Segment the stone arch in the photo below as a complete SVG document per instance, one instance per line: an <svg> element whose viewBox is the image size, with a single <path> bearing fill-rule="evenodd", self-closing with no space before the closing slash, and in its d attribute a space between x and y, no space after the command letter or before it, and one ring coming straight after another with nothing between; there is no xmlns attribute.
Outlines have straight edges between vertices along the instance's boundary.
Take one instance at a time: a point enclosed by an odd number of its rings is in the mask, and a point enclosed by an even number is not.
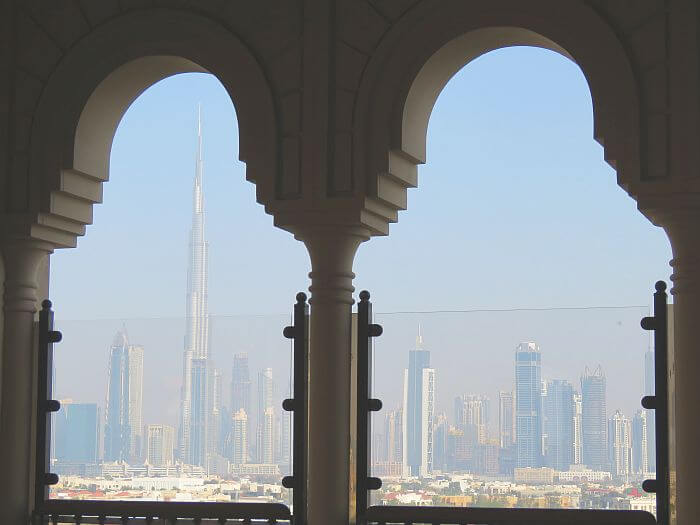
<svg viewBox="0 0 700 525"><path fill-rule="evenodd" d="M82 235L92 218L92 205L102 200L102 184L109 177L109 159L113 137L120 120L132 102L151 85L171 75L187 72L208 72L216 76L230 95L237 113L239 133L239 159L246 163L246 179L256 184L257 200L264 205L271 201L280 171L278 119L272 92L262 67L256 58L238 38L216 22L201 16L176 10L154 9L119 17L97 28L67 52L49 78L34 115L30 141L29 190L29 209L38 224L32 225L32 236L51 241L58 246L74 246L76 235Z"/></svg>
<svg viewBox="0 0 700 525"><path fill-rule="evenodd" d="M641 141L642 114L635 72L623 46L613 31L598 14L583 4L567 4L565 9L555 0L520 2L516 0L498 0L487 4L450 0L446 2L425 2L407 13L383 39L364 71L355 106L354 175L357 184L369 197L366 208L370 214L390 222L397 221L397 211L406 208L406 189L417 185L417 165L426 162L426 137L429 118L438 96L451 77L472 60L492 50L519 45L547 48L570 58L581 68L591 90L594 116L594 138L603 145L605 158L617 171L618 183L626 189L645 178L645 148Z"/></svg>

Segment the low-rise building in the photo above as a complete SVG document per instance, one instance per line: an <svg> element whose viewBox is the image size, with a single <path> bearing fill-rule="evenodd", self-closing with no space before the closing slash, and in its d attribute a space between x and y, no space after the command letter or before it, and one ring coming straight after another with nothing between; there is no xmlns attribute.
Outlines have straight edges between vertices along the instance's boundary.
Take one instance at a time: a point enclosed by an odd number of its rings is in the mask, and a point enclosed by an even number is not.
<svg viewBox="0 0 700 525"><path fill-rule="evenodd" d="M516 483L533 484L552 484L554 480L554 470L548 467L535 468L529 467L522 468L514 468L514 479Z"/></svg>

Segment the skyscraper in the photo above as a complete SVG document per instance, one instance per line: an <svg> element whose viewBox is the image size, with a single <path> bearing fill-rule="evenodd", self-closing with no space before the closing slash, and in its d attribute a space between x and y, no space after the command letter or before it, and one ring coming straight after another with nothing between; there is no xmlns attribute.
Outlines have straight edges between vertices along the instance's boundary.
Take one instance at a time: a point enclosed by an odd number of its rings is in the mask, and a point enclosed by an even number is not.
<svg viewBox="0 0 700 525"><path fill-rule="evenodd" d="M236 353L233 359L231 390L231 411L235 414L241 408L245 410L246 414L250 413L251 385L248 356L248 353Z"/></svg>
<svg viewBox="0 0 700 525"><path fill-rule="evenodd" d="M61 409L55 414L55 437L56 441L55 448L55 458L60 462L73 463L92 464L97 462L98 452L99 418L99 410L97 404L75 403L69 400L61 400Z"/></svg>
<svg viewBox="0 0 700 525"><path fill-rule="evenodd" d="M404 377L404 406L403 413L405 417L406 463L411 475L418 476L424 476L432 472L434 399L435 389L435 370L430 367L430 352L424 349L422 337L419 332L416 344L416 349L409 351L409 367Z"/></svg>
<svg viewBox="0 0 700 525"><path fill-rule="evenodd" d="M280 443L279 450L280 450L278 463L284 468L288 470L291 466L291 448L292 414L284 411L281 415L279 427L279 439Z"/></svg>
<svg viewBox="0 0 700 525"><path fill-rule="evenodd" d="M499 391L499 443L501 448L507 448L511 446L515 443L515 411L514 396L513 392L509 392Z"/></svg>
<svg viewBox="0 0 700 525"><path fill-rule="evenodd" d="M544 400L544 428L547 436L545 454L544 453L545 466L561 471L568 470L573 461L574 439L574 392L572 384L568 381L558 380L547 381L547 394Z"/></svg>
<svg viewBox="0 0 700 525"><path fill-rule="evenodd" d="M613 475L619 478L627 478L632 472L632 440L631 423L628 417L624 416L619 409L610 417L608 434L609 440L609 457Z"/></svg>
<svg viewBox="0 0 700 525"><path fill-rule="evenodd" d="M109 369L104 446L104 460L109 461L127 461L134 462L140 460L140 442L142 431L132 426L142 424L143 347L130 345L125 332L120 331L116 335L110 348Z"/></svg>
<svg viewBox="0 0 700 525"><path fill-rule="evenodd" d="M244 408L240 408L234 414L232 420L229 448L229 457L232 463L237 464L242 464L247 463L247 452L248 446L247 442L248 430L248 418Z"/></svg>
<svg viewBox="0 0 700 525"><path fill-rule="evenodd" d="M207 401L208 387L209 322L208 305L208 244L205 237L205 221L203 183L201 108L198 113L198 136L193 193L193 207L190 237L187 281L186 326L184 345L183 374L183 382L181 390L181 409L178 445L180 458L186 463L204 466L207 458L209 405Z"/></svg>
<svg viewBox="0 0 700 525"><path fill-rule="evenodd" d="M219 454L223 455L220 446L220 435L222 428L222 421L221 417L222 407L221 403L222 399L222 378L221 371L216 368L212 368L210 372L209 391L209 400L208 413L209 417L208 426L208 450L210 454Z"/></svg>
<svg viewBox="0 0 700 525"><path fill-rule="evenodd" d="M518 345L515 352L516 414L516 467L539 467L542 459L542 418L541 395L541 355L539 347L535 342L525 342Z"/></svg>
<svg viewBox="0 0 700 525"><path fill-rule="evenodd" d="M386 442L386 458L388 462L402 463L403 459L403 418L402 416L403 412L401 408L386 413L384 431Z"/></svg>
<svg viewBox="0 0 700 525"><path fill-rule="evenodd" d="M574 403L573 428L573 449L572 464L578 465L583 463L582 448L582 397L580 393L574 393L573 399Z"/></svg>
<svg viewBox="0 0 700 525"><path fill-rule="evenodd" d="M190 400L189 443L189 447L186 462L192 465L205 466L207 457L208 433L208 412L209 404L208 393L208 363L206 358L192 358L191 363L191 376L190 385L191 389Z"/></svg>
<svg viewBox="0 0 700 525"><path fill-rule="evenodd" d="M608 452L606 402L606 379L601 367L599 365L592 373L587 367L581 379L582 411L582 448L583 464L595 470L609 470Z"/></svg>
<svg viewBox="0 0 700 525"><path fill-rule="evenodd" d="M439 414L435 419L434 425L433 458L433 470L445 471L447 463L447 433L449 429L449 423L445 414Z"/></svg>
<svg viewBox="0 0 700 525"><path fill-rule="evenodd" d="M130 439L130 458L135 461L143 459L143 420L142 416L143 396L143 374L144 350L142 346L138 345L131 345L129 348L129 417Z"/></svg>
<svg viewBox="0 0 700 525"><path fill-rule="evenodd" d="M402 371L402 389L401 420L400 419L401 429L400 435L401 441L401 447L400 445L402 467L401 468L403 478L410 474L410 469L408 463L408 427L407 418L408 396L408 370L407 368Z"/></svg>
<svg viewBox="0 0 700 525"><path fill-rule="evenodd" d="M649 410L641 409L636 412L632 422L632 471L636 474L644 475L649 472L649 452L648 425Z"/></svg>
<svg viewBox="0 0 700 525"><path fill-rule="evenodd" d="M488 436L489 411L490 401L487 396L465 394L455 398L455 425L463 431L469 445L474 446L481 444L486 443Z"/></svg>
<svg viewBox="0 0 700 525"><path fill-rule="evenodd" d="M271 368L265 368L259 372L258 376L257 421L256 446L257 459L259 463L274 463L274 437L276 434L276 426L274 398L275 387Z"/></svg>
<svg viewBox="0 0 700 525"><path fill-rule="evenodd" d="M173 427L166 425L147 425L147 460L150 465L155 466L167 466L174 464L174 431Z"/></svg>
<svg viewBox="0 0 700 525"><path fill-rule="evenodd" d="M260 463L267 464L275 463L275 443L276 425L275 412L273 407L267 407L264 411L262 421L262 429L261 438L259 446L259 459Z"/></svg>

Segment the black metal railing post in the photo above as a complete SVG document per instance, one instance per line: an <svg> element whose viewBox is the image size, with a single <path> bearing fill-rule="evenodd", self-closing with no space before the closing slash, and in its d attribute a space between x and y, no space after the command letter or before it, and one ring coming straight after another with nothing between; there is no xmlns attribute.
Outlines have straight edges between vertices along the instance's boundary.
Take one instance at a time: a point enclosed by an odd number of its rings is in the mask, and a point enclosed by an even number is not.
<svg viewBox="0 0 700 525"><path fill-rule="evenodd" d="M656 461L656 479L644 480L643 489L647 492L656 494L657 522L661 525L668 525L670 516L670 477L669 454L668 369L668 324L666 282L658 281L655 286L654 301L654 315L650 317L644 317L641 321L642 329L654 331L655 387L654 396L645 396L642 400L642 406L647 409L655 411Z"/></svg>
<svg viewBox="0 0 700 525"><path fill-rule="evenodd" d="M377 490L383 485L379 478L370 476L371 460L371 413L382 408L381 400L372 398L372 349L371 338L379 336L384 332L380 325L371 323L372 319L372 308L369 291L361 291L358 306L357 339L357 450L356 473L356 507L357 523L362 524L366 523L369 500L369 490Z"/></svg>
<svg viewBox="0 0 700 525"><path fill-rule="evenodd" d="M51 309L52 303L47 299L42 302L42 309L39 314L38 359L37 371L38 383L36 414L37 425L36 434L35 507L39 508L49 496L49 486L58 483L58 475L50 473L51 421L51 413L60 410L60 403L50 398L52 394L53 344L61 341L62 337L60 332L53 330L54 314Z"/></svg>
<svg viewBox="0 0 700 525"><path fill-rule="evenodd" d="M283 400L283 410L293 412L293 455L292 459L293 469L292 476L285 476L282 480L282 485L286 488L293 489L293 519L294 525L306 525L307 479L307 442L306 433L308 417L308 317L309 311L306 294L299 292L296 297L296 302L294 306L293 325L285 328L283 332L285 338L293 339L293 398Z"/></svg>

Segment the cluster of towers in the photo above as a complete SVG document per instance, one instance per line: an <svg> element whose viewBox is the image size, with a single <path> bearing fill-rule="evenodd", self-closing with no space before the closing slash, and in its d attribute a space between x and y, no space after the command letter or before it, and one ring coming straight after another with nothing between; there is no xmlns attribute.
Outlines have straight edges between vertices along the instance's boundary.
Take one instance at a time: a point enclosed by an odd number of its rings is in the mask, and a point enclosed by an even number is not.
<svg viewBox="0 0 700 525"><path fill-rule="evenodd" d="M257 407L252 407L251 385L248 355L244 353L234 354L233 359L230 402L228 407L222 396L222 373L215 367L210 355L210 320L208 310L208 245L205 235L205 214L203 182L201 111L198 116L197 145L187 280L186 319L179 418L176 428L165 424L143 424L144 346L131 344L125 328L117 333L109 350L107 393L103 420L97 403L77 403L63 399L63 408L56 417L52 452L54 459L64 464L95 464L101 459L107 462L123 462L134 465L146 462L152 466L168 466L178 463L202 468L206 472L221 471L221 465L254 463L269 465L290 465L290 418L282 415L271 368L263 368L258 375ZM104 427L103 450L100 454L101 423ZM251 433L251 420L257 424Z"/></svg>
<svg viewBox="0 0 700 525"><path fill-rule="evenodd" d="M594 470L611 472L613 476L620 477L651 472L655 470L653 413L640 408L631 420L618 409L610 416L607 410L606 395L607 387L605 374L600 366L592 371L586 368L580 380L580 393L569 380L541 380L541 352L536 342L520 343L516 349L514 406L515 434L512 438L515 449L515 467L550 467L556 470L567 470L570 465L584 465ZM645 354L645 389L649 394L653 387L653 351Z"/></svg>
<svg viewBox="0 0 700 525"><path fill-rule="evenodd" d="M605 374L600 366L593 370L586 368L580 379L580 391L570 381L561 379L543 380L541 376L542 355L539 346L533 342L520 343L515 350L515 387L513 391L500 391L498 397L497 434L490 431L491 403L487 395L462 395L455 398L454 424L450 424L445 414L435 414L435 392L436 372L430 365L430 352L425 349L419 334L415 350L409 351L409 367L404 370L403 395L401 407L385 415L384 434L374 437L375 461L379 475L425 476L434 471L467 471L486 474L512 474L515 468L531 468L548 467L560 471L566 471L576 464L595 471L609 472L617 478L648 474L655 471L654 412L641 409L631 419L618 410L608 415L606 399L607 387ZM653 393L653 351L648 351L645 356L645 390L647 394Z"/></svg>

